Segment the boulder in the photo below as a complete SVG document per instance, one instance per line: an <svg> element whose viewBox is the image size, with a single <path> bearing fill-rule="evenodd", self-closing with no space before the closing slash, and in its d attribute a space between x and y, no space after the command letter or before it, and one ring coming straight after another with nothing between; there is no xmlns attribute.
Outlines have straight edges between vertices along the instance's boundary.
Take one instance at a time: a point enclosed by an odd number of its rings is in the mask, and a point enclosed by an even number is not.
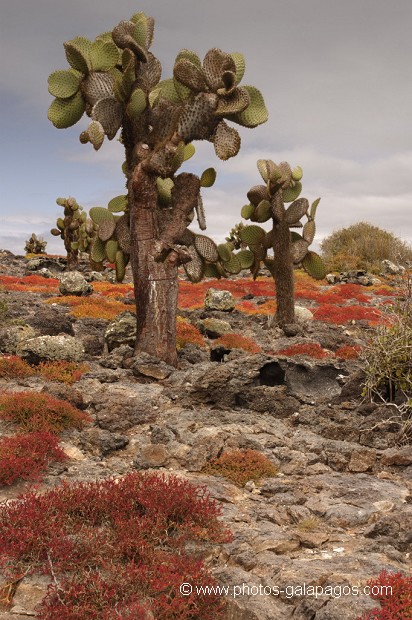
<svg viewBox="0 0 412 620"><path fill-rule="evenodd" d="M22 341L16 346L16 353L31 363L35 364L45 360L62 360L78 362L82 360L84 356L84 349L82 345L76 338L66 335L51 336L45 335Z"/></svg>
<svg viewBox="0 0 412 620"><path fill-rule="evenodd" d="M233 295L229 291L210 288L207 290L205 298L204 303L205 310L230 312L234 310L235 305L235 301Z"/></svg>
<svg viewBox="0 0 412 620"><path fill-rule="evenodd" d="M93 290L92 286L88 283L84 276L78 271L73 271L61 275L59 279L60 281L59 290L62 295L70 295L81 296L91 294Z"/></svg>
<svg viewBox="0 0 412 620"><path fill-rule="evenodd" d="M134 346L136 335L136 316L130 312L126 311L118 315L108 326L104 335L108 348L109 352L118 347L123 345L127 345L134 348Z"/></svg>

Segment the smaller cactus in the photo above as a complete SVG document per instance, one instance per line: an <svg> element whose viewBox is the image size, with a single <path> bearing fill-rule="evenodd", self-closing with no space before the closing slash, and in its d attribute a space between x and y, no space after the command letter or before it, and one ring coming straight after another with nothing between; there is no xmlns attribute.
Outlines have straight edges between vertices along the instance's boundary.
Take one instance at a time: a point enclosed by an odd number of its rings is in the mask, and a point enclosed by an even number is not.
<svg viewBox="0 0 412 620"><path fill-rule="evenodd" d="M44 253L46 248L47 242L42 239L37 237L34 232L26 242L25 246L25 250L26 254L40 254Z"/></svg>
<svg viewBox="0 0 412 620"><path fill-rule="evenodd" d="M96 234L96 229L92 220L88 218L82 207L78 204L74 198L70 197L68 198L57 198L56 203L64 209L64 217L57 218L56 227L50 230L51 234L55 236L59 236L63 239L65 248L67 253L67 267L69 271L78 264L79 252L87 252Z"/></svg>

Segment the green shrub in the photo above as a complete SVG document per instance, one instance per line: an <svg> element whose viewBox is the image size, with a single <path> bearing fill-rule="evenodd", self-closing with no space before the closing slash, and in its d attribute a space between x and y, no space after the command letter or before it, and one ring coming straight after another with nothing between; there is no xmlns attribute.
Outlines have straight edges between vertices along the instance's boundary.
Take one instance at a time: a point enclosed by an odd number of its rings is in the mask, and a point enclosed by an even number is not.
<svg viewBox="0 0 412 620"><path fill-rule="evenodd" d="M391 233L365 222L359 222L348 227L335 231L321 242L320 246L322 257L329 271L346 271L356 269L363 269L375 273L379 273L381 269L381 261L387 259L399 264L406 265L412 261L412 247Z"/></svg>

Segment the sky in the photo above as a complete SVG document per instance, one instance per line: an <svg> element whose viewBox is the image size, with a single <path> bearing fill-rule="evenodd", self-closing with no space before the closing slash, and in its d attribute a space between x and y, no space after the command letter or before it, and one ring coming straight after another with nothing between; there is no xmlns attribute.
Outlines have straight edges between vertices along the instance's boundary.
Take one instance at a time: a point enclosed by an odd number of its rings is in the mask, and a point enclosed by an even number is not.
<svg viewBox="0 0 412 620"><path fill-rule="evenodd" d="M63 241L49 234L62 210L55 198L72 196L87 210L94 206L105 206L112 197L126 192L121 167L124 158L123 149L118 140L106 141L98 153L78 140L89 119L85 116L75 127L59 131L47 120L47 110L52 100L47 89L47 78L54 70L68 68L62 43L80 35L93 39L140 10L155 18L155 37L151 50L163 65L162 79L171 77L174 60L181 48L195 50L202 59L209 48L218 47L227 52L243 52L247 69L241 85L253 85L262 92L269 112L269 122L254 129L240 128L242 146L238 156L225 162L218 160L210 143L196 142L196 154L183 169L199 174L210 165L217 169L216 185L203 191L208 235L220 243L238 221L250 187L261 182L256 163L259 158L286 161L303 169L303 195L311 201L320 196L314 248L333 231L363 220L392 232L412 244L412 0L203 0L0 0L0 247L22 255L25 242L33 232L47 240L48 253L64 253Z"/></svg>

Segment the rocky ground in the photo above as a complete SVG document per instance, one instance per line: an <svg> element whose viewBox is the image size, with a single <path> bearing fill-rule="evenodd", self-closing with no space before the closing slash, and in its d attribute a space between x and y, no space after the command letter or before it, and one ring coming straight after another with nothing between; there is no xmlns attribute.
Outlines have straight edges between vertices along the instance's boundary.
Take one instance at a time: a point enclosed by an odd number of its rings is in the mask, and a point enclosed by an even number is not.
<svg viewBox="0 0 412 620"><path fill-rule="evenodd" d="M361 396L362 370L359 361L317 360L264 353L252 355L236 350L222 356L222 362L210 361L210 353L192 345L181 350L179 369L171 369L145 356L132 360L128 343L109 347L104 335L108 322L100 319L73 319L65 306L45 306L43 293L5 292L0 294L8 309L0 329L0 351L10 353L21 336L69 334L82 344L90 371L71 388L36 377L0 382L0 389L44 391L68 400L91 414L94 422L83 431L66 431L61 438L70 462L50 468L41 488L48 488L64 480L93 480L141 469L171 472L208 487L213 498L222 503L224 519L233 533L232 543L205 549L203 553L220 583L231 587L227 620L354 620L364 611L377 605L367 596L340 595L346 586L362 586L383 569L408 573L411 567L412 517L412 448L399 437L399 426L391 421L395 413L391 407L364 402ZM279 349L303 338L333 350L341 345L361 342L367 330L364 325L336 326L314 321L290 337L268 329L266 319L227 312L197 310L192 319L222 319L260 343L264 351ZM264 453L278 467L276 476L241 488L221 478L201 473L206 463L227 448L250 448ZM22 620L32 614L35 604L45 593L47 578L22 579L9 611L0 613L0 620ZM0 274L24 275L25 260L3 253L0 262ZM314 597L291 587L335 586L333 595ZM28 487L23 484L0 489L0 502L15 498Z"/></svg>

